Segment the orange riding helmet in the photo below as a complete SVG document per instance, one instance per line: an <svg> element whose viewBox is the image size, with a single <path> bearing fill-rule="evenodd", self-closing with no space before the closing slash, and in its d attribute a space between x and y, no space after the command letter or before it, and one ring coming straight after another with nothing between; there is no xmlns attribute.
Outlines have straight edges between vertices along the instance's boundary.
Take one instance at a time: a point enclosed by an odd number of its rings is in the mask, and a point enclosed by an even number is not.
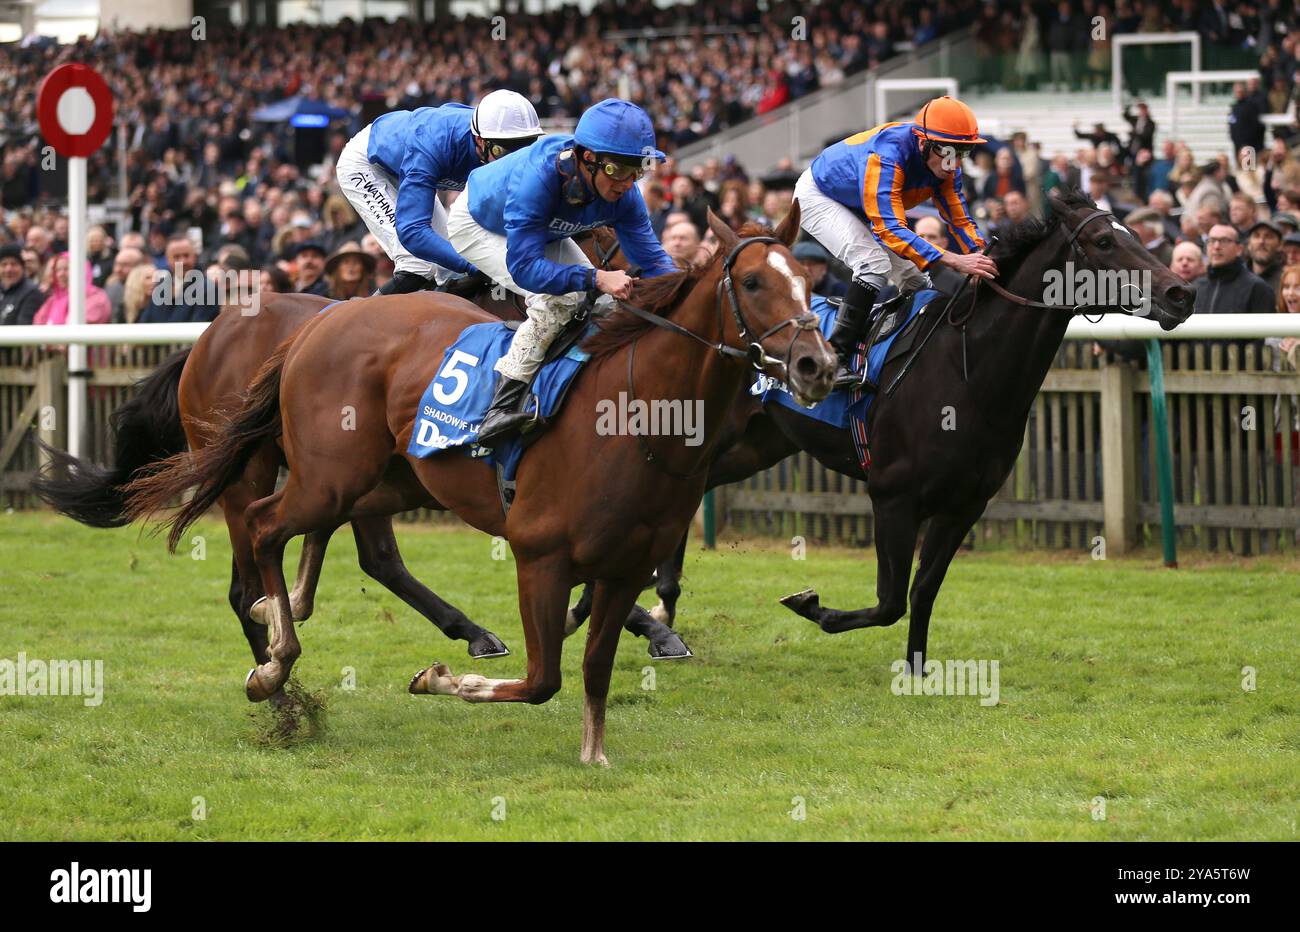
<svg viewBox="0 0 1300 932"><path fill-rule="evenodd" d="M945 95L931 100L922 107L915 117L914 133L920 137L940 144L972 145L987 142L978 133L977 119L971 108L959 100Z"/></svg>

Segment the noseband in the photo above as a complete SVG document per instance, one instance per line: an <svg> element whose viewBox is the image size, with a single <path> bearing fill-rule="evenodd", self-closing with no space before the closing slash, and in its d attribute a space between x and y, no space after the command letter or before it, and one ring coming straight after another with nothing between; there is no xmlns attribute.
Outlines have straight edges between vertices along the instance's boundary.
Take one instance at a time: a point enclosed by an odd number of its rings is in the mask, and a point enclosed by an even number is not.
<svg viewBox="0 0 1300 932"><path fill-rule="evenodd" d="M795 317L782 320L758 336L753 337L735 288L732 271L736 259L746 247L756 244L780 244L779 240L770 236L758 236L741 239L723 260L723 276L717 285L716 302L718 317L719 340L715 343L668 319L625 302L620 302L620 307L637 317L655 326L689 338L710 347L721 355L744 360L760 372L764 366L774 364L782 367L784 381L789 382L789 363L798 334L791 341L784 359L773 357L765 350L764 341L787 327L792 327L801 332L819 329L819 319L810 311L805 311ZM724 295L737 326L740 337L746 344L744 350L725 344L723 334Z"/></svg>
<svg viewBox="0 0 1300 932"><path fill-rule="evenodd" d="M715 296L718 317L719 342L715 343L673 321L630 304L619 302L622 308L637 317L657 327L682 335L711 348L720 355L746 361L759 372L763 366L774 363L781 366L784 379L788 385L790 378L789 363L798 334L791 340L784 361L769 355L763 345L764 340L788 326L792 326L799 332L820 329L817 316L808 311L774 325L756 338L752 337L734 285L732 270L735 260L746 247L755 244L779 244L779 240L769 236L743 238L733 247L723 262L723 277L719 282ZM655 454L645 436L638 432L637 439L646 461L675 479L685 479L697 476L710 463L706 456L691 470L683 472L672 469ZM742 340L746 341L746 348L742 350L724 343L723 298L724 293ZM634 364L636 342L635 338L629 347L627 368L628 398L635 401Z"/></svg>
<svg viewBox="0 0 1300 932"><path fill-rule="evenodd" d="M976 279L975 284L976 290L981 285L986 285L1003 298L1020 306L1053 311L1069 310L1072 315L1086 315L1080 308L1103 308L1103 312L1109 305L1084 304L1064 305L1055 305L1023 298L1011 292L993 280ZM1079 259L1081 265L1093 267L1078 239L1087 225L1098 219L1109 218L1112 222L1116 222L1111 212L1094 209L1082 218L1069 233L1066 241L1072 258ZM1124 287L1136 289L1139 294L1139 305L1146 297L1136 285L1129 284ZM975 308L973 302L970 311L965 317L968 318ZM952 322L950 315L950 322L959 325L965 321Z"/></svg>

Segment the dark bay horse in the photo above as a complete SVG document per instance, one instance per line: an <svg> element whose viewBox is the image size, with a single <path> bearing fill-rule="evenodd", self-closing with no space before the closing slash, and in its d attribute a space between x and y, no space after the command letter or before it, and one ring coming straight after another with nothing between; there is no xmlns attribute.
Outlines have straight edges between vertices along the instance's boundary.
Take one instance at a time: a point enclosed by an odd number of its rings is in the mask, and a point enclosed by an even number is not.
<svg viewBox="0 0 1300 932"><path fill-rule="evenodd" d="M1029 220L1001 233L990 252L998 267L1001 293L983 285L954 302L950 316L921 322L935 331L893 393L874 400L867 416L873 466L862 469L848 430L835 428L775 404L764 406L747 395L724 426L707 482L709 488L746 479L803 449L828 468L867 483L876 527L877 605L853 611L824 608L813 588L784 598L781 603L831 633L895 623L907 613L909 583L920 525L929 518L911 591L907 661L924 661L934 601L956 551L1014 466L1022 445L1029 413L1077 307L1043 306L1050 270L1063 271L1070 259L1077 270L1130 273L1149 302L1151 315L1168 331L1192 311L1194 292L1157 261L1128 230L1078 192L1053 196L1051 221ZM686 540L659 570L656 586L661 602L650 613L665 624L674 623ZM886 392L906 365L905 355L884 368L880 384ZM573 611L581 623L591 601L588 592Z"/></svg>
<svg viewBox="0 0 1300 932"><path fill-rule="evenodd" d="M225 412L237 406L242 393L275 349L332 300L306 294L285 294L263 303L246 296L242 303L225 308L194 345L171 355L154 373L137 384L134 396L112 413L109 426L116 459L112 468L73 458L63 451L47 448L51 464L33 484L34 492L59 512L91 527L118 527L129 523L124 485L139 472L187 448L200 449L209 443ZM270 659L262 587L243 520L244 508L273 489L285 458L272 438L251 457L243 475L226 489L220 500L233 551L229 600L258 664ZM412 576L401 559L390 516L368 516L351 521L361 568L453 639L466 640L468 655L479 659L509 654L499 637L474 623ZM309 619L331 531L306 534L291 600L295 621ZM603 268L625 268L613 232L600 227L579 242L592 263ZM487 289L475 297L475 304L504 321L523 319L523 311L514 296ZM642 615L635 629L645 635L658 628Z"/></svg>
<svg viewBox="0 0 1300 932"><path fill-rule="evenodd" d="M208 447L171 458L162 469L129 484L132 518L142 518L166 507L184 490L197 485L193 498L168 520L171 546L234 479L266 438L279 435L290 471L285 487L251 504L244 515L264 587L270 598L271 659L249 673L245 692L257 702L279 691L301 651L281 563L285 544L294 535L331 529L354 515L385 514L420 506L452 510L481 531L509 538L515 559L528 658L526 679L494 681L475 674L456 676L438 662L415 675L412 693L456 695L466 700L544 702L558 691L568 593L580 581L595 585L584 667L585 697L581 760L603 763L606 697L619 633L647 577L676 548L704 493L707 466L720 427L750 382L754 367L786 381L797 398L810 404L828 395L836 361L810 314L800 266L787 249L799 230L797 204L773 237L745 228L740 238L715 216L709 218L721 249L705 267L637 282L632 297L641 317L628 308L610 317L585 345L592 358L576 379L562 412L518 467L515 505L503 516L493 470L480 460L454 453L421 459L406 454L421 396L437 372L446 348L465 326L491 319L480 311L435 297L390 296L342 305L308 323L295 341L277 350L248 388L242 405ZM640 399L703 403L704 422L698 447L681 438L601 430L599 409L624 393ZM355 430L340 430L339 412L346 405L355 412Z"/></svg>

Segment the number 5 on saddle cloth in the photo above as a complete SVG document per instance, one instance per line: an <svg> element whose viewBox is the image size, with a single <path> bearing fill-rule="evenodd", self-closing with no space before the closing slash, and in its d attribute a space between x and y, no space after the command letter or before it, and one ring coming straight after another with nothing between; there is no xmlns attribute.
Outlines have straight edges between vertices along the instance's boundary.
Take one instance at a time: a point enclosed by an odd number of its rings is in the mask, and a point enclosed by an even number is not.
<svg viewBox="0 0 1300 932"><path fill-rule="evenodd" d="M468 326L446 350L440 367L421 397L413 434L406 451L419 459L457 448L496 466L502 485L512 485L520 458L548 421L556 416L575 377L589 356L578 347L597 327L588 313L581 313L555 338L519 409L534 416L534 426L517 435L503 439L490 451L475 443L484 416L490 405L496 381L495 364L507 351L519 322L493 322Z"/></svg>

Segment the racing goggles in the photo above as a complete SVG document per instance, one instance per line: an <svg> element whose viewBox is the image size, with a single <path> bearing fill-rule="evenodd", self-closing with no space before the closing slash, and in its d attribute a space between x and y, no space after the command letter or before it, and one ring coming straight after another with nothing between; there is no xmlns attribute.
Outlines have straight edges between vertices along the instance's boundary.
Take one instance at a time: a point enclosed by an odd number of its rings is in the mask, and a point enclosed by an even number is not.
<svg viewBox="0 0 1300 932"><path fill-rule="evenodd" d="M598 157L598 164L601 171L612 180L618 182L633 180L640 180L647 172L640 161L631 163Z"/></svg>
<svg viewBox="0 0 1300 932"><path fill-rule="evenodd" d="M496 159L515 151L525 148L535 141L537 137L530 136L516 139L500 140L484 140L486 152L492 159Z"/></svg>
<svg viewBox="0 0 1300 932"><path fill-rule="evenodd" d="M962 160L967 159L975 146L972 144L962 144L938 142L934 143L936 152L944 159L953 159Z"/></svg>

